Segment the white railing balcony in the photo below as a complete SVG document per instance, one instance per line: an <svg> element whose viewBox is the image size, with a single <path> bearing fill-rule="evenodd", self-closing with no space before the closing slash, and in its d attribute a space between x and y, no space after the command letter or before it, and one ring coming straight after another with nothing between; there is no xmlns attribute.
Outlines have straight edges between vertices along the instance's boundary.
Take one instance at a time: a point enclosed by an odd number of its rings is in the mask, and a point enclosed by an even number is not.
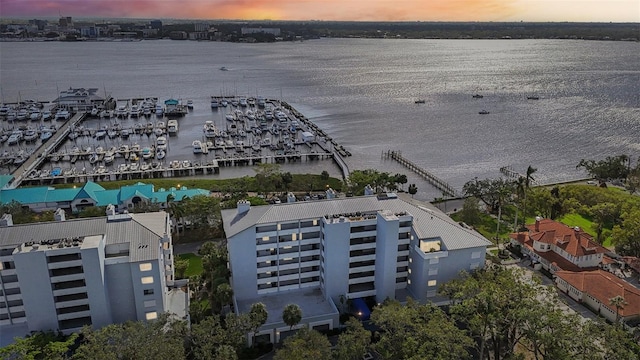
<svg viewBox="0 0 640 360"><path fill-rule="evenodd" d="M408 256L409 254L409 250L401 250L403 251L398 251L397 256Z"/></svg>
<svg viewBox="0 0 640 360"><path fill-rule="evenodd" d="M7 290L17 288L21 287L20 286L18 281L14 281L16 282L4 283L3 286L5 290Z"/></svg>
<svg viewBox="0 0 640 360"><path fill-rule="evenodd" d="M278 280L277 276L271 276L273 277L269 277L257 279L257 284L260 285L264 284L277 282Z"/></svg>
<svg viewBox="0 0 640 360"><path fill-rule="evenodd" d="M5 270L1 270L0 273L3 276L10 276L15 275L17 274L16 269L3 269Z"/></svg>
<svg viewBox="0 0 640 360"><path fill-rule="evenodd" d="M5 295L5 298L8 303L9 302L13 301L22 300L22 294L18 293L19 294Z"/></svg>
<svg viewBox="0 0 640 360"><path fill-rule="evenodd" d="M285 275L281 276L279 276L279 280L280 282L290 280L299 279L300 275L298 273L294 273L294 274Z"/></svg>
<svg viewBox="0 0 640 360"><path fill-rule="evenodd" d="M279 269L280 271L285 270L296 269L300 267L300 265L298 262L294 262L294 263L282 265L279 266Z"/></svg>
<svg viewBox="0 0 640 360"><path fill-rule="evenodd" d="M410 239L408 238L404 238L406 239L398 239L398 245L409 245L410 243Z"/></svg>
<svg viewBox="0 0 640 360"><path fill-rule="evenodd" d="M348 293L348 297L352 299L355 298L362 298L370 296L375 296L376 293L375 288L374 290L370 290L358 292Z"/></svg>
<svg viewBox="0 0 640 360"><path fill-rule="evenodd" d="M408 266L409 264L409 262L407 261L400 261L396 263L396 266L399 267Z"/></svg>
<svg viewBox="0 0 640 360"><path fill-rule="evenodd" d="M369 230L371 231L367 231L352 233L350 234L350 238L360 238L374 236L378 235L376 230Z"/></svg>
<svg viewBox="0 0 640 360"><path fill-rule="evenodd" d="M409 276L408 275L408 272L406 271L402 272L400 272L396 273L396 278L400 278Z"/></svg>
<svg viewBox="0 0 640 360"><path fill-rule="evenodd" d="M305 258L303 257L311 256L320 255L320 251L319 249L316 249L312 250L308 250L300 252L300 258Z"/></svg>

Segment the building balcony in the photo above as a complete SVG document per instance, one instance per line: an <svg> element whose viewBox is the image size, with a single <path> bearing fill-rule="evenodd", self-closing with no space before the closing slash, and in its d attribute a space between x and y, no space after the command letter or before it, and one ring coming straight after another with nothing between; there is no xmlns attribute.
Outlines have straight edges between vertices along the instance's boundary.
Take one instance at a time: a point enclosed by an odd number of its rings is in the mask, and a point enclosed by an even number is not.
<svg viewBox="0 0 640 360"><path fill-rule="evenodd" d="M64 320L68 320L78 318L86 317L90 317L91 315L91 311L89 310L85 310L87 311L82 311L78 312L63 314L58 315L57 317L59 321Z"/></svg>
<svg viewBox="0 0 640 360"><path fill-rule="evenodd" d="M5 276L11 276L16 275L16 269L5 269L0 271L0 275Z"/></svg>
<svg viewBox="0 0 640 360"><path fill-rule="evenodd" d="M365 250L372 249L376 248L376 243L374 242L370 242L372 243L366 243L354 245L350 245L349 250L350 251Z"/></svg>
<svg viewBox="0 0 640 360"><path fill-rule="evenodd" d="M368 255L354 256L349 258L349 262L352 263L364 261L376 260L376 254L370 254Z"/></svg>
<svg viewBox="0 0 640 360"><path fill-rule="evenodd" d="M362 298L376 295L376 293L375 289L372 290L356 292L352 292L347 294L350 299L358 298Z"/></svg>
<svg viewBox="0 0 640 360"><path fill-rule="evenodd" d="M280 276L278 280L281 281L294 280L299 279L300 276L299 273L295 273L293 274L292 274Z"/></svg>
<svg viewBox="0 0 640 360"><path fill-rule="evenodd" d="M286 270L295 269L299 268L300 264L297 262L281 265L277 268L281 271Z"/></svg>
<svg viewBox="0 0 640 360"><path fill-rule="evenodd" d="M402 272L400 272L396 273L396 278L408 277L408 272L406 271Z"/></svg>
<svg viewBox="0 0 640 360"><path fill-rule="evenodd" d="M265 278L257 279L257 284L260 285L264 284L277 282L278 280L277 276L272 276L274 277L269 277Z"/></svg>
<svg viewBox="0 0 640 360"><path fill-rule="evenodd" d="M76 260L48 263L48 269L53 270L51 269L56 269L74 267L78 267L82 266L82 260Z"/></svg>
<svg viewBox="0 0 640 360"><path fill-rule="evenodd" d="M320 255L320 251L319 249L316 249L312 250L300 251L300 257L302 258L310 256L313 256Z"/></svg>
<svg viewBox="0 0 640 360"><path fill-rule="evenodd" d="M73 274L57 276L51 277L51 283L55 283L71 281L82 280L84 279L84 273L76 273L78 274Z"/></svg>
<svg viewBox="0 0 640 360"><path fill-rule="evenodd" d="M348 284L350 285L363 283L372 282L375 280L375 276L366 276L368 277L364 277L349 279Z"/></svg>
<svg viewBox="0 0 640 360"><path fill-rule="evenodd" d="M350 233L350 239L357 238L367 237L372 236L377 236L377 230L372 230L368 231L364 231L360 232Z"/></svg>
<svg viewBox="0 0 640 360"><path fill-rule="evenodd" d="M349 270L349 274L361 272L371 271L375 271L375 265L367 265L369 266L365 266L350 268Z"/></svg>
<svg viewBox="0 0 640 360"><path fill-rule="evenodd" d="M409 255L409 251L408 249L406 250L398 251L397 255L398 257L401 256L407 256Z"/></svg>
<svg viewBox="0 0 640 360"><path fill-rule="evenodd" d="M258 255L257 257L257 261L260 262L272 261L273 262L278 259L278 255L276 254L271 255L271 253L267 253L269 254L262 255Z"/></svg>
<svg viewBox="0 0 640 360"><path fill-rule="evenodd" d="M84 298L84 299L73 300L69 301L57 302L55 305L56 309L65 308L76 306L85 305L89 304L89 300L88 298Z"/></svg>
<svg viewBox="0 0 640 360"><path fill-rule="evenodd" d="M410 243L410 238L406 238L404 239L399 239L398 241L398 245L409 245Z"/></svg>
<svg viewBox="0 0 640 360"><path fill-rule="evenodd" d="M5 295L5 300L8 302L22 300L22 294L18 293L19 294Z"/></svg>
<svg viewBox="0 0 640 360"><path fill-rule="evenodd" d="M17 282L12 282L4 283L3 286L5 290L8 290L18 288L20 287L19 282L15 281Z"/></svg>
<svg viewBox="0 0 640 360"><path fill-rule="evenodd" d="M75 294L80 293L86 293L87 291L87 287L85 286L81 286L79 287L70 288L64 289L54 290L53 292L53 296L59 296Z"/></svg>

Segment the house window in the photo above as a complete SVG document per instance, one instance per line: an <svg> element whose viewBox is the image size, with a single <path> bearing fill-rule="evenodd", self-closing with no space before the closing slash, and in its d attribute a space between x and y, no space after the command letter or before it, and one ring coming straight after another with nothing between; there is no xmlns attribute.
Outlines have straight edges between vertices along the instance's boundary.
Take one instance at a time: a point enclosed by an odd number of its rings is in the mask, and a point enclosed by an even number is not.
<svg viewBox="0 0 640 360"><path fill-rule="evenodd" d="M141 280L142 284L153 284L154 282L154 278L152 276L148 276L146 277L142 277Z"/></svg>
<svg viewBox="0 0 640 360"><path fill-rule="evenodd" d="M480 258L481 254L481 252L479 251L475 252L473 252L471 256L472 259L476 259Z"/></svg>
<svg viewBox="0 0 640 360"><path fill-rule="evenodd" d="M438 268L431 268L433 269L429 269L428 275L437 275L438 273Z"/></svg>
<svg viewBox="0 0 640 360"><path fill-rule="evenodd" d="M157 312L147 312L145 315L146 320L153 320L157 319Z"/></svg>
<svg viewBox="0 0 640 360"><path fill-rule="evenodd" d="M437 264L439 263L439 259L437 258L432 258L429 263L432 264Z"/></svg>
<svg viewBox="0 0 640 360"><path fill-rule="evenodd" d="M154 289L145 289L144 291L144 295L153 295L154 293Z"/></svg>
<svg viewBox="0 0 640 360"><path fill-rule="evenodd" d="M139 264L139 268L141 272L150 271L152 270L152 264L150 263L141 263L143 264Z"/></svg>
<svg viewBox="0 0 640 360"><path fill-rule="evenodd" d="M427 284L430 287L436 286L437 284L437 280L429 280Z"/></svg>

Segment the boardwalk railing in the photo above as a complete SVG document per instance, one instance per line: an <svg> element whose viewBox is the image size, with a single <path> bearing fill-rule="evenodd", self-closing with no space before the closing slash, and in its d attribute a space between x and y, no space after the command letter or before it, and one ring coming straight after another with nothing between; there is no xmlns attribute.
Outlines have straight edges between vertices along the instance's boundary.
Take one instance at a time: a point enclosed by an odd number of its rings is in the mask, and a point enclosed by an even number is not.
<svg viewBox="0 0 640 360"><path fill-rule="evenodd" d="M513 170L511 166L504 166L500 168L500 172L508 178L512 179L525 178L526 178L526 175L521 174L514 170ZM536 180L531 179L531 183L534 187L539 185Z"/></svg>
<svg viewBox="0 0 640 360"><path fill-rule="evenodd" d="M394 160L411 170L420 176L433 186L448 196L454 197L458 197L456 190L450 185L444 181L435 176L425 169L415 164L409 160L403 157L400 151L388 150L383 156Z"/></svg>

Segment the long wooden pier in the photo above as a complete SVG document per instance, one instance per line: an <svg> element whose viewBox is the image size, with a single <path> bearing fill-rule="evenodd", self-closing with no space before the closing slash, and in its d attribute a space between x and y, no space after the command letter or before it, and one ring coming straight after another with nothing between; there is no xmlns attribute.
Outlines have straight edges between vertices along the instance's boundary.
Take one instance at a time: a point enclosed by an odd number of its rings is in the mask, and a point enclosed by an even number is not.
<svg viewBox="0 0 640 360"><path fill-rule="evenodd" d="M526 175L518 173L517 171L513 170L513 169L510 165L508 166L504 166L499 169L502 174L511 179L526 178ZM535 182L532 178L531 183L534 187L539 185L536 180Z"/></svg>
<svg viewBox="0 0 640 360"><path fill-rule="evenodd" d="M382 154L384 158L392 159L396 161L420 176L433 186L448 196L454 197L458 197L456 190L450 185L444 181L435 176L425 169L415 164L409 160L403 157L400 151L388 150Z"/></svg>

